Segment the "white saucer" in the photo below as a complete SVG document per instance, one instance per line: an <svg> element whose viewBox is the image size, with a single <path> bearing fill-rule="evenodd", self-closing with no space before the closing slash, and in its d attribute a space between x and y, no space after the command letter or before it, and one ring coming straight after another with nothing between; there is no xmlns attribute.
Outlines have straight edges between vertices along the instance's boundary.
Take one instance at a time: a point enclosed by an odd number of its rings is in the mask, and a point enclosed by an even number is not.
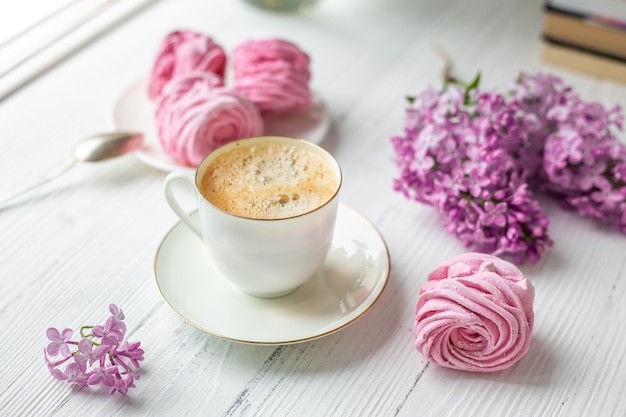
<svg viewBox="0 0 626 417"><path fill-rule="evenodd" d="M144 133L144 146L136 152L136 156L143 162L158 169L166 171L181 171L193 173L195 169L180 164L163 152L157 136L154 120L153 104L147 94L148 79L143 79L134 83L120 95L114 106L113 112L114 124L118 130L132 130ZM330 117L322 100L317 97L306 112L286 117L265 117L264 122L264 134L270 136L284 136L304 139L317 144L321 143L326 136L330 126Z"/></svg>
<svg viewBox="0 0 626 417"><path fill-rule="evenodd" d="M156 285L165 303L182 319L193 326L209 334L233 341L254 344L291 344L319 338L341 329L354 322L365 314L379 298L387 283L390 271L390 260L386 244L374 225L362 215L346 205L340 203L334 240L328 257L320 271L312 278L292 293L283 297L270 299L254 297L241 291L220 275L205 255L206 248L200 239L183 224L179 222L166 234L157 252L154 263L154 270Z"/></svg>

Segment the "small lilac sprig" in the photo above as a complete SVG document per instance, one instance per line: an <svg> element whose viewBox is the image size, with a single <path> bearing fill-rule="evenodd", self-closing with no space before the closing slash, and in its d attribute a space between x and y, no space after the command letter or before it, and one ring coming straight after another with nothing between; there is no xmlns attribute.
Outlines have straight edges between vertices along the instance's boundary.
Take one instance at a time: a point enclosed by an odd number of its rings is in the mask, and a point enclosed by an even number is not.
<svg viewBox="0 0 626 417"><path fill-rule="evenodd" d="M443 91L427 90L418 96L410 99L406 114L405 134L392 137L400 176L394 181L394 188L412 199L434 206L444 219L445 227L462 241L465 246L483 252L508 256L519 263L526 259L535 262L552 242L547 233L548 221L524 180L538 171L541 161L538 149L527 147L529 153L533 152L535 164L522 166L518 161L524 154L513 154L512 150L520 149L521 145L535 139L529 134L537 128L533 120L523 117L515 106L509 106L502 95L478 91L478 78L464 88L458 85L450 85Z"/></svg>
<svg viewBox="0 0 626 417"><path fill-rule="evenodd" d="M81 326L79 333L81 338L77 341L70 340L75 332L69 328L60 331L53 327L47 329L46 334L50 342L44 350L44 356L50 373L58 380L82 386L87 385L91 386L100 385L107 387L111 395L117 392L125 395L129 388L135 388L134 382L140 377L139 371L140 363L144 358L144 352L140 347L140 342L128 342L125 338L126 327L124 321L124 313L114 304L110 304L109 309L111 313L104 325L90 326Z"/></svg>

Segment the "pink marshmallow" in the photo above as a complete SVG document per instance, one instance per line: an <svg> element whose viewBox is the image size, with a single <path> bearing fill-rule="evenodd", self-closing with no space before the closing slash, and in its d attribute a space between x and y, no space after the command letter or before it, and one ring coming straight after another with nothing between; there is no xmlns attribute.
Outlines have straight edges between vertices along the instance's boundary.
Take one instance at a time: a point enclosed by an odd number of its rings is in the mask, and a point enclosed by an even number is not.
<svg viewBox="0 0 626 417"><path fill-rule="evenodd" d="M190 31L175 31L168 34L163 40L156 56L150 77L148 91L149 97L154 100L161 94L166 84L179 76L194 72L211 72L218 76L223 81L226 62L226 56L222 48L209 37L202 34Z"/></svg>
<svg viewBox="0 0 626 417"><path fill-rule="evenodd" d="M184 165L195 167L214 149L228 142L238 139L263 135L263 121L259 111L253 103L235 89L221 86L221 80L217 75L210 73L192 73L175 79L167 84L156 104L155 116L157 131L162 148L166 153Z"/></svg>
<svg viewBox="0 0 626 417"><path fill-rule="evenodd" d="M309 69L310 60L308 55L291 42L279 39L245 41L240 44L233 51L234 82L237 89L255 103L263 115L289 115L305 110L309 107L312 100L309 84L311 76Z"/></svg>
<svg viewBox="0 0 626 417"><path fill-rule="evenodd" d="M529 349L534 319L533 304L534 288L517 267L495 256L477 253L467 253L446 261L431 273L422 287L417 302L414 332L416 349L430 361L441 366L460 370L480 372L493 372L508 368L522 358Z"/></svg>

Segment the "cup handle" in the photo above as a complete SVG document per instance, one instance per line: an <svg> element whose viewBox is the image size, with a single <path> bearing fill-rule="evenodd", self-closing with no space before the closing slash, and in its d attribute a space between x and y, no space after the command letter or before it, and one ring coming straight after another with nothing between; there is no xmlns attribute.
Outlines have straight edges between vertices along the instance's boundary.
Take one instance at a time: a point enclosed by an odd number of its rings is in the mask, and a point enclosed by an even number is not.
<svg viewBox="0 0 626 417"><path fill-rule="evenodd" d="M189 214L184 211L176 199L173 190L176 183L182 183L192 188L192 190L196 193L194 177L188 174L176 172L172 172L166 177L163 184L165 197L167 202L178 217L199 237L203 240L203 234L199 222L195 221Z"/></svg>

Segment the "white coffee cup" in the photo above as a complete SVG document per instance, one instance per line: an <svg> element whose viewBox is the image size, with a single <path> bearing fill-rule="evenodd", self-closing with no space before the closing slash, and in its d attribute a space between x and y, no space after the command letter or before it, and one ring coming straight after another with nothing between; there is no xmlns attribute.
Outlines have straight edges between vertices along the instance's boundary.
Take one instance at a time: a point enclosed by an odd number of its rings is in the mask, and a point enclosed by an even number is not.
<svg viewBox="0 0 626 417"><path fill-rule="evenodd" d="M194 175L177 172L168 175L163 185L167 202L182 221L203 240L208 250L207 255L224 277L241 290L254 296L267 297L277 297L290 293L314 275L322 265L329 251L333 236L339 200L338 196L341 185L341 171L337 162L327 151L316 145L303 140L281 137L257 137L228 143L210 153L200 164ZM286 217L272 218L258 218L218 207L215 202L223 199L223 194L217 193L213 203L201 193L203 177L219 161L229 157L244 149L256 152L263 147L279 148L286 147L313 157L330 171L335 181L329 196L304 212ZM198 204L199 222L185 212L174 196L174 189L177 182L192 187L197 197ZM293 200L299 200L299 193L291 193ZM249 188L245 188L240 194L247 197ZM277 201L288 196L281 193ZM221 279L211 275L206 279ZM237 195L236 202L244 198Z"/></svg>

